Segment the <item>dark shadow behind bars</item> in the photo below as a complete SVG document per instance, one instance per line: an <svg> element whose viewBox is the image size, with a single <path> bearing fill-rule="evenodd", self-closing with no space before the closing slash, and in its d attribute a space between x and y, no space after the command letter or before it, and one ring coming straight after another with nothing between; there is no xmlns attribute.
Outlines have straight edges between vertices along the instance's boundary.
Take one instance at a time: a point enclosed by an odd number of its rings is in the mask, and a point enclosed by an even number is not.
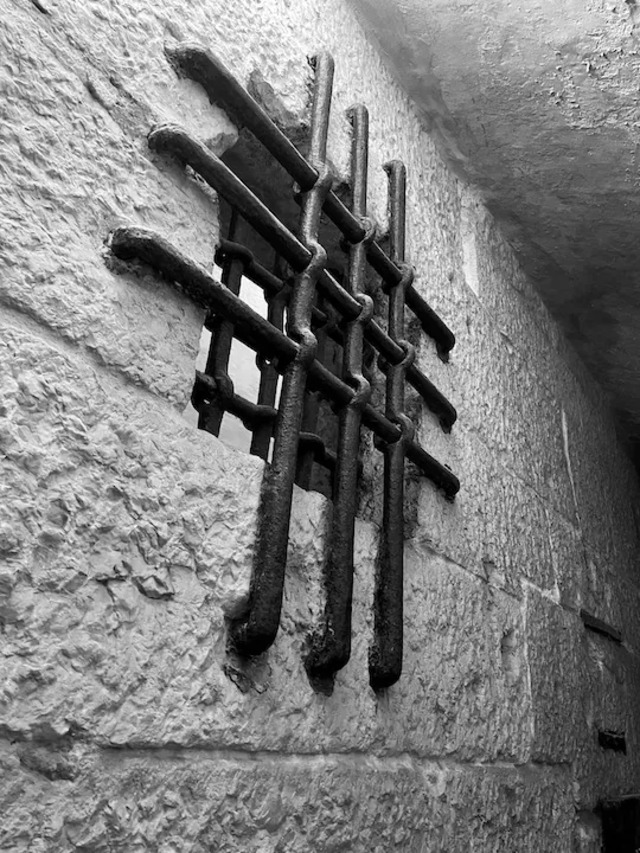
<svg viewBox="0 0 640 853"><path fill-rule="evenodd" d="M324 623L313 638L306 664L311 679L326 684L350 658L354 529L357 506L361 425L371 430L384 457L383 518L375 581L374 638L369 661L370 682L376 690L392 685L401 675L403 623L403 535L405 458L451 500L460 488L456 476L415 442L413 425L404 412L405 382L410 384L448 432L456 419L455 409L415 364L415 348L403 338L405 306L411 309L445 361L455 341L451 331L413 287L413 271L404 261L405 221L405 167L398 161L388 163L390 234L390 258L375 240L375 225L366 217L368 116L363 105L352 107L351 210L335 195L325 155L333 78L333 61L327 53L313 59L315 76L308 159L302 155L242 86L201 46L183 45L171 51L170 59L177 71L202 84L212 102L223 108L237 125L248 129L295 181L300 190L300 215L297 235L287 228L219 158L180 128L169 124L154 128L149 135L149 147L175 156L203 179L232 207L231 239L239 216L277 252L274 270L265 269L246 247L232 239L221 240L215 260L222 268L221 284L159 235L143 229L119 228L111 236L111 250L119 259L146 262L208 312L206 326L213 333L206 368L197 374L192 396L201 427L217 435L224 411L237 416L252 433L251 451L266 460L273 445L263 479L256 554L246 612L228 627L235 651L248 656L263 653L275 640L280 620L294 481L304 481L305 458L324 466L331 472L333 512L324 572L326 599ZM227 366L234 337L256 352L261 378L257 403L236 394ZM349 259L344 286L327 269L327 255L317 236L323 211L344 235ZM328 401L338 416L336 453L313 431L303 430L303 423L314 423L312 393ZM371 405L371 387L363 366L364 344L374 349L386 380L384 413ZM364 292L366 264L380 275L388 306L387 331L374 319L372 299ZM239 296L243 276L263 289L269 311L265 320ZM336 376L320 358L323 336L332 338L342 349L341 376ZM282 376L280 399L276 407L278 373Z"/></svg>

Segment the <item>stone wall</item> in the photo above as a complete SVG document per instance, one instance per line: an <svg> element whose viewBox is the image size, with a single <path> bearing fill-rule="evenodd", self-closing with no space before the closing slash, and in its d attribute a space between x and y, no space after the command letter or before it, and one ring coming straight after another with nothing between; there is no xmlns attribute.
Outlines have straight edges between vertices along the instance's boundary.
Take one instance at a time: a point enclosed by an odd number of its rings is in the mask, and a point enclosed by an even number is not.
<svg viewBox="0 0 640 853"><path fill-rule="evenodd" d="M639 790L638 669L637 480L618 444L602 395L569 350L482 203L448 171L416 114L342 0L95 2L0 0L0 190L0 353L1 518L0 849L10 851L390 851L596 852L600 825L592 810L601 799ZM422 443L459 475L463 488L452 505L425 482L416 487L407 527L404 675L398 684L379 696L369 688L367 671L376 526L363 518L357 526L353 655L330 697L313 692L304 672L303 646L322 614L321 577L326 501L319 493L296 493L281 632L264 659L245 664L226 653L224 619L248 593L262 463L199 431L184 418L203 321L202 313L155 276L114 268L104 241L122 223L154 228L210 269L218 233L217 200L174 163L147 150L146 133L159 120L176 120L220 153L235 142L236 131L196 85L177 78L163 54L165 45L192 38L209 46L245 83L252 75L269 107L292 126L307 116L309 73L306 56L327 48L337 60L329 154L339 175L346 175L349 147L345 108L363 100L371 110L371 211L384 227L387 189L381 163L399 155L408 167L408 255L418 272L417 287L455 331L458 343L447 366L426 339L418 352L421 367L456 404L460 419L447 436L425 412L419 430ZM621 629L623 646L583 629L581 607ZM603 750L598 744L598 728L626 733L627 754Z"/></svg>

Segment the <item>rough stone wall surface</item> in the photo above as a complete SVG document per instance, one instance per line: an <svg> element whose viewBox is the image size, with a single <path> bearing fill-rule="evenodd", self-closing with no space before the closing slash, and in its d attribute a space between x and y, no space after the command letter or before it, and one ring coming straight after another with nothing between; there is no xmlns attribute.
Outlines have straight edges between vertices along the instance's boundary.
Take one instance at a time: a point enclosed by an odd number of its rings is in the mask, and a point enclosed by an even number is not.
<svg viewBox="0 0 640 853"><path fill-rule="evenodd" d="M413 109L341 0L166 3L0 0L0 187L2 195L0 243L0 556L0 849L10 851L447 851L592 851L598 846L597 801L638 790L640 779L637 482L615 438L603 396L570 352L495 224L473 193L448 172ZM415 500L407 520L404 672L399 684L379 696L369 688L367 670L377 526L370 519L357 522L353 655L330 697L313 692L302 665L304 645L322 613L321 570L327 503L318 493L296 493L281 630L270 653L247 665L226 652L225 617L245 599L249 585L262 462L228 447L184 420L203 319L200 311L156 277L109 264L105 240L111 228L125 223L153 227L210 269L218 233L217 200L175 163L149 152L145 136L154 121L177 120L219 153L235 143L237 132L196 86L177 78L164 56L165 44L195 38L212 48L245 83L258 68L262 97L285 123L304 120L308 102L308 55L325 47L336 56L336 88L328 154L344 177L349 147L344 109L362 99L371 112L371 211L384 226L386 193L382 163L397 155L407 163L409 182L408 250L420 290L456 332L458 342L449 365L442 365L428 340L419 349L419 363L459 408L459 422L444 436L426 412L418 429L423 443L462 478L462 491L450 504L427 483L412 484ZM623 647L583 629L581 607L622 630ZM597 729L626 732L627 754L606 752L598 745Z"/></svg>

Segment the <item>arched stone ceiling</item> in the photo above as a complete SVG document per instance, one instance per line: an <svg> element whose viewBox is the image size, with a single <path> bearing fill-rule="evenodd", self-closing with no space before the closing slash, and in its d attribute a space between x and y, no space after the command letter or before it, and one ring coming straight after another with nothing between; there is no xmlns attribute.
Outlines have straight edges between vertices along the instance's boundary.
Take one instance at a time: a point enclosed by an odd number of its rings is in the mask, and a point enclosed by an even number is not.
<svg viewBox="0 0 640 853"><path fill-rule="evenodd" d="M640 443L640 62L640 0L404 0L352 0L364 23L373 34L398 77L418 105L452 164L483 190L488 206L501 223L547 304L563 324L568 336L609 395L626 431Z"/></svg>

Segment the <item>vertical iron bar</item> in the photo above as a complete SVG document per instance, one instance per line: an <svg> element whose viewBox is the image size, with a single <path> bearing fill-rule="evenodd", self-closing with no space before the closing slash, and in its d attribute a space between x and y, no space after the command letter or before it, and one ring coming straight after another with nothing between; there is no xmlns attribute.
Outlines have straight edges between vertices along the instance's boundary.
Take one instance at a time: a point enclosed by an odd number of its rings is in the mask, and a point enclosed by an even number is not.
<svg viewBox="0 0 640 853"><path fill-rule="evenodd" d="M229 361L234 332L234 324L217 313L206 326L212 334L204 373L214 379L216 390L216 399L201 407L198 419L198 427L218 437L225 409L224 401L233 397L234 386L228 371ZM222 282L234 295L239 296L244 264L243 258L226 258L222 273ZM228 237L231 241L237 237L238 223L238 213L232 209L230 220Z"/></svg>
<svg viewBox="0 0 640 853"><path fill-rule="evenodd" d="M240 654L251 655L260 654L272 644L277 633L281 611L293 489L299 436L308 369L315 357L316 339L311 329L311 319L318 278L326 264L326 253L318 241L318 231L323 203L331 186L331 174L326 163L326 147L333 78L333 59L324 52L315 59L315 84L312 110L310 160L319 175L315 185L303 194L299 237L312 256L307 266L296 275L288 317L288 333L298 346L296 355L284 370L281 398L276 422L273 458L263 480L256 555L246 613L230 625L231 641Z"/></svg>
<svg viewBox="0 0 640 853"><path fill-rule="evenodd" d="M302 443L299 449L295 482L302 488L308 490L311 486L315 454L313 446ZM320 404L320 393L316 391L308 391L305 398L301 431L308 434L316 434ZM321 364L325 364L327 344L325 330L321 327L316 331L317 343L316 358Z"/></svg>
<svg viewBox="0 0 640 853"><path fill-rule="evenodd" d="M278 379L278 373L275 367L259 355L257 361L261 374L258 398L258 404L274 407L276 402ZM283 330L285 308L287 296L287 289L283 287L281 291L274 296L265 294L267 305L267 319L279 331ZM265 422L256 427L253 433L250 449L251 453L267 460L273 431L273 423ZM275 257L274 272L279 278L283 278L283 262L279 255Z"/></svg>
<svg viewBox="0 0 640 853"><path fill-rule="evenodd" d="M347 290L361 303L362 309L358 317L347 324L344 337L343 380L353 388L355 393L351 401L340 410L337 462L334 478L332 526L327 559L324 569L326 596L324 631L314 642L306 664L309 674L316 678L329 678L349 661L351 649L351 619L353 584L353 550L355 517L357 506L358 461L362 412L371 395L371 386L363 374L364 326L372 317L373 305L371 298L364 294L364 277L367 241L373 238L374 228L365 220L368 158L368 114L365 106L359 105L349 111L352 128L351 174L352 190L352 213L364 224L365 238L350 247Z"/></svg>
<svg viewBox="0 0 640 853"><path fill-rule="evenodd" d="M390 214L390 257L403 271L402 281L388 287L388 334L402 346L406 354L403 361L396 365L386 365L386 414L388 419L400 425L402 432L399 440L384 447L383 519L376 573L374 600L374 639L369 661L370 683L374 689L382 689L395 683L401 675L403 647L404 470L405 442L411 439L413 430L411 423L404 413L404 386L406 369L416 356L412 346L403 340L405 292L413 277L411 269L404 263L405 249L405 205L406 169L399 160L384 165L389 178Z"/></svg>

